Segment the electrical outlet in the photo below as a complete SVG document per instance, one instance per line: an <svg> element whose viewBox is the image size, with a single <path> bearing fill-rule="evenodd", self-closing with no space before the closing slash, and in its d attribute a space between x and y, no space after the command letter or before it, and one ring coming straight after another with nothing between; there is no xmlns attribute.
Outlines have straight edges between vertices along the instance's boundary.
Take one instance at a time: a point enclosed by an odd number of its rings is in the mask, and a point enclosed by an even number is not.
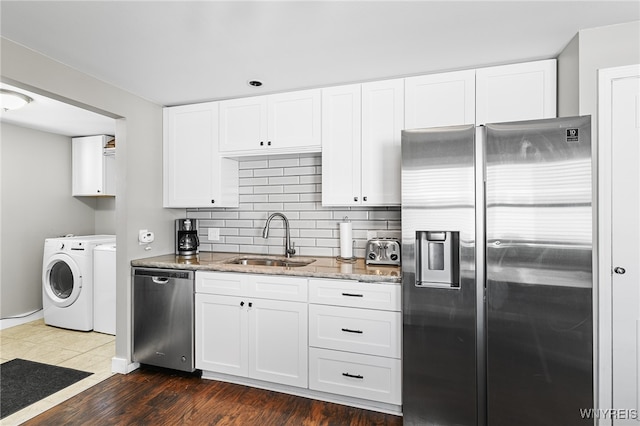
<svg viewBox="0 0 640 426"><path fill-rule="evenodd" d="M219 241L220 239L220 229L218 228L208 228L208 240L211 241Z"/></svg>

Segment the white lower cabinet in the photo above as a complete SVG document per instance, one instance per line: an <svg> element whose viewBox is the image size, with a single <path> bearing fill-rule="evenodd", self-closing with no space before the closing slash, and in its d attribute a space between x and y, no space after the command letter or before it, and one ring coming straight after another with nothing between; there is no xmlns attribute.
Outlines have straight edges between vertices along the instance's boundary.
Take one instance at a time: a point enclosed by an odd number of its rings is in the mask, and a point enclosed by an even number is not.
<svg viewBox="0 0 640 426"><path fill-rule="evenodd" d="M376 283L365 283L341 280L309 279L309 389L392 404L401 405L401 335L402 319L400 309L400 286L396 284Z"/></svg>
<svg viewBox="0 0 640 426"><path fill-rule="evenodd" d="M223 273L197 271L196 275L195 318L196 343L196 368L204 370L306 388L308 383L308 307L306 301L306 279L286 277ZM270 287L272 297L278 297L281 288L284 299L290 300L276 300L256 297L254 288ZM304 294L304 301L291 301L291 294ZM223 294L215 294L216 290Z"/></svg>
<svg viewBox="0 0 640 426"><path fill-rule="evenodd" d="M401 403L401 340L400 285L388 283L364 283L355 281L271 275L196 271L195 367L204 371L204 377L229 379L229 375L238 377L238 382L292 393L290 386L298 388L294 393L314 397L323 394L327 399L376 409L399 410Z"/></svg>
<svg viewBox="0 0 640 426"><path fill-rule="evenodd" d="M260 299L254 299L248 309L249 347L249 372L248 376L257 379L300 387L307 387L308 370L307 351L307 303Z"/></svg>
<svg viewBox="0 0 640 426"><path fill-rule="evenodd" d="M310 362L310 369L309 385L310 389L348 396L399 405L401 404L401 359L381 357L315 348L310 348L309 352Z"/></svg>
<svg viewBox="0 0 640 426"><path fill-rule="evenodd" d="M196 309L195 329L196 351L195 362L198 369L213 371L245 377L248 375L248 318L246 304L241 297L223 296L197 293L195 297Z"/></svg>

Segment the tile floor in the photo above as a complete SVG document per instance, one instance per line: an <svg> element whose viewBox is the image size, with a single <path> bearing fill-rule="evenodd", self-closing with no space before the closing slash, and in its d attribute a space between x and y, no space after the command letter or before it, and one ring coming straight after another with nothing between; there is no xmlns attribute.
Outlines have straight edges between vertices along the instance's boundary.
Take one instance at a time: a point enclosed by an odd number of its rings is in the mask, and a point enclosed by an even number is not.
<svg viewBox="0 0 640 426"><path fill-rule="evenodd" d="M111 360L115 355L115 336L94 332L84 332L62 329L45 325L43 319L0 330L0 362L5 362L15 358L20 358L33 361L91 372L94 374L78 382L1 420L0 425L6 426L17 425L30 419L69 398L85 390L112 375L111 370Z"/></svg>

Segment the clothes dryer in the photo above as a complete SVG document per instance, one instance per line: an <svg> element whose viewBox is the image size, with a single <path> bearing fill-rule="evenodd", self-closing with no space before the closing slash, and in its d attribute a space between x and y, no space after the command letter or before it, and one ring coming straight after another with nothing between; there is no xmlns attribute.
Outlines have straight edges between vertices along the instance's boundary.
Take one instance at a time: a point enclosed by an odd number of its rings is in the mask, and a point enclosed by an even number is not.
<svg viewBox="0 0 640 426"><path fill-rule="evenodd" d="M89 235L83 236L62 237L46 239L44 244L42 281L43 285L43 307L45 324L63 328L84 331L89 331L93 329L93 264L94 248L100 244L115 243L115 235Z"/></svg>

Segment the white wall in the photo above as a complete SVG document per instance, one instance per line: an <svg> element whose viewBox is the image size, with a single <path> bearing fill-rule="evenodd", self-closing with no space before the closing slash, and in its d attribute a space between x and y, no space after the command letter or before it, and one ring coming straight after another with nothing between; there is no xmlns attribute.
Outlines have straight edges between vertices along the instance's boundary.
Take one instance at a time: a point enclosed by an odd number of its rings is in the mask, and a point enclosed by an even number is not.
<svg viewBox="0 0 640 426"><path fill-rule="evenodd" d="M41 276L44 239L71 233L78 235L95 233L94 199L81 200L71 196L71 139L66 137L3 123L0 129L0 148L2 152L0 168L1 177L2 221L0 225L3 249L0 283L0 319L32 312L42 308L42 291Z"/></svg>
<svg viewBox="0 0 640 426"><path fill-rule="evenodd" d="M118 143L116 162L116 176L117 294L116 357L125 363L131 360L131 298L130 261L134 259L172 252L174 240L173 231L174 219L185 215L185 210L162 209L162 108L150 102L73 69L3 38L0 47L2 58L0 65L0 76L5 82L56 98L118 119L116 126L116 136ZM155 232L156 240L151 251L147 252L137 242L138 229L147 229ZM7 248L3 240L2 254L6 253Z"/></svg>

